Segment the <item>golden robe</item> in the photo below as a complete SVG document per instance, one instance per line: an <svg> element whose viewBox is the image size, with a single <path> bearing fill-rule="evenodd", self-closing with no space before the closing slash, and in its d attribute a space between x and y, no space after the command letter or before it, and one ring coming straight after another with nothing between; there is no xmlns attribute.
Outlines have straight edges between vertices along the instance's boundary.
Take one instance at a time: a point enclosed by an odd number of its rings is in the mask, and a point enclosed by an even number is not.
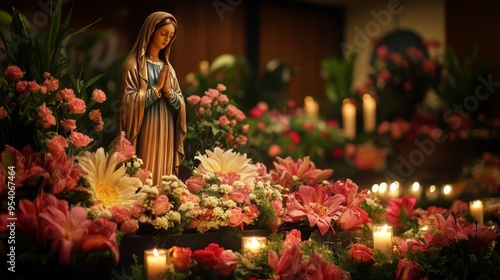
<svg viewBox="0 0 500 280"><path fill-rule="evenodd" d="M119 89L119 107L117 115L117 133L124 131L127 138L136 149L137 156L143 160L145 168L153 173L153 184L160 184L162 175L178 174L179 167L184 158L184 151L183 142L187 131L185 102L174 70L169 61L170 48L177 32L178 25L176 23L176 31L170 42L160 53L160 57L169 67L169 84L175 93L173 100L168 100L163 94L158 98L152 88L155 84L163 63L147 61L146 54L148 42L152 35L156 24L162 20L169 17L177 23L175 19L171 14L164 12L156 12L148 16L142 26L136 41L133 47L122 66L120 74Z"/></svg>

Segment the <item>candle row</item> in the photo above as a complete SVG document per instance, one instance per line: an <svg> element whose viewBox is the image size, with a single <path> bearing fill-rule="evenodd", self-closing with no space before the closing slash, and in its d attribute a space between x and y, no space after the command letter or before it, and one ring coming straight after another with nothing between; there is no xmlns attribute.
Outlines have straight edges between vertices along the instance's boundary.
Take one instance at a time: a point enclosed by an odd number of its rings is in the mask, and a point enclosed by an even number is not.
<svg viewBox="0 0 500 280"><path fill-rule="evenodd" d="M351 139L354 139L356 135L356 106L352 102L345 98L342 105L342 111L343 129L346 136ZM364 94L362 100L363 98L363 116L364 132L373 132L376 127L376 102L374 98L369 94Z"/></svg>
<svg viewBox="0 0 500 280"><path fill-rule="evenodd" d="M437 199L441 195L436 185L431 185L427 188L424 189L419 182L414 182L411 186L403 190L408 195L414 197L418 199L422 198L423 190L426 200L433 200ZM400 196L402 188L399 182L396 181L389 184L384 182L378 184L374 184L371 189L372 192L377 194L380 198L396 198ZM453 185L449 184L446 184L441 187L441 194L444 196L442 197L451 199L453 196Z"/></svg>

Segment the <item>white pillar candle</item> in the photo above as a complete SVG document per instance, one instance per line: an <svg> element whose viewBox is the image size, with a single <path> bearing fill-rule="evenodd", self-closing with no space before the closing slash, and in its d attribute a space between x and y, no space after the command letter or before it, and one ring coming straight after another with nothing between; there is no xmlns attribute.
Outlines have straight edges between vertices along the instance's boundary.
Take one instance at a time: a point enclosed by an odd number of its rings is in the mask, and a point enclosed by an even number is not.
<svg viewBox="0 0 500 280"><path fill-rule="evenodd" d="M162 279L161 275L166 271L167 267L167 250L163 249L159 249L153 248L155 249L145 250L144 254L146 273L147 271L147 280L153 280Z"/></svg>
<svg viewBox="0 0 500 280"><path fill-rule="evenodd" d="M370 94L364 94L363 97L363 111L364 131L367 132L372 132L375 130L376 126L376 103L374 98L372 98Z"/></svg>
<svg viewBox="0 0 500 280"><path fill-rule="evenodd" d="M388 226L386 225L380 226L373 226L373 238L374 250L380 250L384 252L389 252L392 248L392 226Z"/></svg>
<svg viewBox="0 0 500 280"><path fill-rule="evenodd" d="M483 205L482 201L480 200L474 200L469 203L469 211L471 215L478 223L479 224L484 224Z"/></svg>
<svg viewBox="0 0 500 280"><path fill-rule="evenodd" d="M342 112L343 126L344 134L350 139L354 139L356 135L356 108L354 104L353 104L348 100L344 100L343 103L342 108Z"/></svg>
<svg viewBox="0 0 500 280"><path fill-rule="evenodd" d="M267 243L267 238L262 236L245 236L243 237L242 238L242 252L243 256L249 258L258 256L259 253L266 247Z"/></svg>

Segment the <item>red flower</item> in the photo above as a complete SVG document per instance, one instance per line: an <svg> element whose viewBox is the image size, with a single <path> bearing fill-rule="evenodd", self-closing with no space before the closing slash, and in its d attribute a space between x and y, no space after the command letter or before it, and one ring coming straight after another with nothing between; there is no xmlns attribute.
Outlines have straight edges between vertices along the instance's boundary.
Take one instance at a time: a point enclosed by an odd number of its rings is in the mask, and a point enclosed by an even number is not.
<svg viewBox="0 0 500 280"><path fill-rule="evenodd" d="M214 243L210 243L208 246L201 250L197 250L193 252L192 257L195 260L201 265L203 269L208 270L214 269L218 263L220 254L225 250L221 246L220 248L218 244Z"/></svg>
<svg viewBox="0 0 500 280"><path fill-rule="evenodd" d="M395 225L401 227L405 223L415 218L415 214L414 207L416 203L416 198L405 195L402 198L392 199L391 198L389 206L386 210L387 214L387 222L392 225Z"/></svg>
<svg viewBox="0 0 500 280"><path fill-rule="evenodd" d="M350 249L349 252L349 256L357 262L359 263L371 265L375 264L374 253L372 249L363 244L353 244Z"/></svg>
<svg viewBox="0 0 500 280"><path fill-rule="evenodd" d="M415 280L419 279L419 264L413 261L407 259L403 259L399 261L399 262L396 269L396 280Z"/></svg>
<svg viewBox="0 0 500 280"><path fill-rule="evenodd" d="M171 248L172 252L172 261L176 271L180 271L181 272L188 270L191 264L192 260L192 252L190 248L188 247L179 247L175 246Z"/></svg>

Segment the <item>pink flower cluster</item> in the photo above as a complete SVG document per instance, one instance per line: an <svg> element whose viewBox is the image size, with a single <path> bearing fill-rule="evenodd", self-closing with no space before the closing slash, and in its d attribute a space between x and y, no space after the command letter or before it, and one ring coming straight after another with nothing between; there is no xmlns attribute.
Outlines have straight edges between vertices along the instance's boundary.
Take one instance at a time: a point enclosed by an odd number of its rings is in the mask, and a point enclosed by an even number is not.
<svg viewBox="0 0 500 280"><path fill-rule="evenodd" d="M285 240L283 244L283 248L281 252L277 252L273 250L268 250L268 265L273 271L271 276L270 274L271 279L341 279L345 280L350 279L349 274L344 271L333 263L326 261L321 254L313 251L310 257L305 256L301 249L303 242L301 238L301 231L294 229L287 233Z"/></svg>
<svg viewBox="0 0 500 280"><path fill-rule="evenodd" d="M331 230L335 232L335 228L343 230L348 230L356 228L361 228L366 224L371 222L367 212L359 206L366 200L368 195L367 190L359 192L359 188L355 183L348 179L344 182L340 181L329 181L330 177L334 171L330 169L316 169L313 163L306 157L295 162L290 156L284 159L278 157L276 162L274 162L276 169L270 171L272 178L290 191L286 202L283 221L287 222L296 223L306 219L311 227L317 226L322 235Z"/></svg>
<svg viewBox="0 0 500 280"><path fill-rule="evenodd" d="M210 243L203 249L192 251L190 248L173 246L170 250L170 258L176 272L187 272L195 262L199 266L206 271L216 271L218 275L225 277L229 276L233 272L237 265L237 261L236 254L231 250L225 249L217 244L215 243Z"/></svg>
<svg viewBox="0 0 500 280"><path fill-rule="evenodd" d="M78 206L69 207L68 202L64 200L59 200L54 195L41 193L32 201L24 199L19 201L19 207L16 214L17 218L17 226L18 232L35 240L40 251L46 248L58 253L59 259L59 264L70 264L72 254L77 253L86 254L92 252L104 252L109 250L113 253L116 264L119 259L119 249L116 240L116 224L105 218L100 218L92 220L87 218L87 212L85 208ZM2 214L2 221L6 221L6 214ZM3 226L0 229L5 232L7 227Z"/></svg>
<svg viewBox="0 0 500 280"><path fill-rule="evenodd" d="M247 143L248 139L244 134L249 130L249 124L241 124L246 120L246 115L234 105L230 103L228 96L222 93L227 88L223 85L219 83L215 89L208 89L203 96L193 95L187 97L187 102L191 107L191 111L194 112L191 130L197 134L199 133L204 136L198 139L204 139L211 142L206 144L210 150L215 147L230 148L234 148Z"/></svg>

